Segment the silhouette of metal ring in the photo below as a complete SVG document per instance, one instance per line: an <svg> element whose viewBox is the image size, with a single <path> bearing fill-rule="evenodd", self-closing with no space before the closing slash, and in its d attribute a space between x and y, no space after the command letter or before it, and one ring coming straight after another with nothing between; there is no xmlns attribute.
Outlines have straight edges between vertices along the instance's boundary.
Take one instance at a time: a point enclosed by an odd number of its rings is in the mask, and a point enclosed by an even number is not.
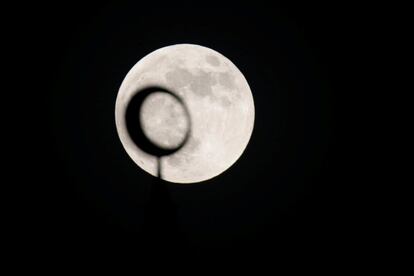
<svg viewBox="0 0 414 276"><path fill-rule="evenodd" d="M154 156L160 157L172 154L181 149L187 143L191 130L191 119L189 111L183 100L176 94L164 88L155 86L151 86L137 91L128 104L125 117L127 130L133 142L143 151ZM153 143L144 133L142 123L140 119L142 106L146 98L150 95L157 92L166 93L174 98L183 106L187 120L188 125L186 134L183 140L177 147L169 149L163 148Z"/></svg>

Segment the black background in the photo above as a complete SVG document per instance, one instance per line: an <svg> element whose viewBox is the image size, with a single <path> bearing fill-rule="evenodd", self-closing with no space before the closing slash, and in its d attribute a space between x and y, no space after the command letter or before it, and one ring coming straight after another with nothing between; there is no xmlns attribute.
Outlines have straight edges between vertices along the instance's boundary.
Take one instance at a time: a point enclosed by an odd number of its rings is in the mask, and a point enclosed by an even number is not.
<svg viewBox="0 0 414 276"><path fill-rule="evenodd" d="M351 31L354 27L348 12L357 6L348 7L320 2L304 3L286 1L263 5L224 2L152 3L136 1L106 2L96 3L38 4L27 19L25 42L29 43L41 88L30 104L34 115L41 115L41 123L33 123L25 118L27 132L31 142L35 142L36 160L31 173L36 185L30 189L33 203L28 209L31 238L54 252L69 252L93 254L112 248L145 256L155 251L177 256L220 256L226 259L244 257L252 259L262 256L270 257L291 252L301 252L312 258L316 252L324 252L326 258L332 258L352 245L359 236L358 227L361 217L356 203L360 187L355 175L357 168L355 158L348 150L354 146L346 125L354 116L348 108L350 84L353 80L350 61L353 57ZM164 235L169 239L177 239L179 245L172 250L159 244L151 248L142 232L146 189L154 179L141 170L129 159L117 136L114 119L114 109L117 92L125 75L138 60L155 49L176 43L192 43L210 47L232 60L245 76L252 90L256 112L255 124L251 140L243 155L229 170L217 177L199 184L187 185L168 184L168 190L177 209L177 236L171 235L167 228Z"/></svg>

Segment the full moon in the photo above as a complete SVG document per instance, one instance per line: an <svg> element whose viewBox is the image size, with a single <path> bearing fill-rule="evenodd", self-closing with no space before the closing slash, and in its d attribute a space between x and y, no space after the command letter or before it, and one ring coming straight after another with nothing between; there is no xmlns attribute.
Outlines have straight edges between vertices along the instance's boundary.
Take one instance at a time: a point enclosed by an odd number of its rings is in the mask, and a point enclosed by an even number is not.
<svg viewBox="0 0 414 276"><path fill-rule="evenodd" d="M205 181L217 176L231 167L240 157L248 144L253 130L255 113L253 97L249 86L245 78L238 68L227 58L218 52L206 47L192 44L179 44L161 48L150 53L137 62L126 75L119 89L115 106L115 118L117 131L122 144L128 155L139 167L153 176L157 176L158 168L158 157L150 154L142 149L133 141L127 127L126 116L126 111L131 100L136 94L148 87L161 87L176 95L182 103L169 94L158 92L150 94L144 101L140 113L135 115L140 118L141 125L144 133L151 142L161 148L170 149L179 146L187 135L187 139L180 149L171 154L160 158L162 179L171 182L184 184Z"/></svg>

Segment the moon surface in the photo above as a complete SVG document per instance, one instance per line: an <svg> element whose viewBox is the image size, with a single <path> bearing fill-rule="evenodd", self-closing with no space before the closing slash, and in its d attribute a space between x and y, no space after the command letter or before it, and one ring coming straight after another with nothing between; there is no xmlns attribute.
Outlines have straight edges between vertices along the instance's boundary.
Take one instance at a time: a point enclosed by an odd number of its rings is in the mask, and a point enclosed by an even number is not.
<svg viewBox="0 0 414 276"><path fill-rule="evenodd" d="M173 148L180 144L188 133L188 139L180 149L172 154L161 158L161 173L164 180L171 182L184 184L205 181L219 175L231 167L240 157L248 144L253 130L255 113L253 97L248 84L242 73L231 61L221 54L209 48L192 44L178 44L161 48L152 52L144 57L135 64L125 77L119 89L115 106L115 118L117 131L123 146L130 157L140 168L154 176L157 176L158 158L144 151L134 143L128 132L125 116L128 105L135 94L148 87L162 87L171 92L181 99L185 106L169 94L156 92L149 95L142 104L139 116L143 131L150 141L161 148ZM185 114L184 107L188 110L189 118Z"/></svg>
<svg viewBox="0 0 414 276"><path fill-rule="evenodd" d="M179 101L172 96L161 92L154 92L147 97L142 104L140 118L142 129L147 138L155 145L163 149L176 149L185 140L187 132L190 131L190 120L187 116L184 108Z"/></svg>

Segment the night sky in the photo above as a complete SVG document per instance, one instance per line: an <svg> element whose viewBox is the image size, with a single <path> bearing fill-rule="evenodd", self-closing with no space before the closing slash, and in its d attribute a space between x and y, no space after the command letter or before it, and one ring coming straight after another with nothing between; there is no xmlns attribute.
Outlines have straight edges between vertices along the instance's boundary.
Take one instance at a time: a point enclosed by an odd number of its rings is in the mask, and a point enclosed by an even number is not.
<svg viewBox="0 0 414 276"><path fill-rule="evenodd" d="M29 41L39 46L36 54L40 72L47 79L37 100L45 117L41 126L33 127L33 134L43 133L37 154L43 159L35 164L42 181L39 185L35 221L36 237L57 252L73 249L80 252L122 247L143 255L153 251L202 256L249 256L253 258L262 254L271 257L293 250L311 254L315 249L333 253L353 239L350 228L354 206L348 201L351 160L343 155L348 146L347 138L341 135L341 125L347 118L342 112L345 104L340 100L347 92L343 76L349 72L343 61L347 59L345 41L347 25L344 11L333 4L314 2L305 4L292 1L277 2L271 5L201 2L183 5L126 1L102 2L98 4L62 4L39 6L36 29ZM174 220L155 235L146 233L144 222L148 187L154 184L154 178L142 170L128 157L117 135L114 115L115 101L120 84L131 67L144 56L161 47L178 43L200 44L220 52L238 67L249 83L255 103L255 124L251 139L244 153L232 167L219 176L204 182L191 185L164 183Z"/></svg>

